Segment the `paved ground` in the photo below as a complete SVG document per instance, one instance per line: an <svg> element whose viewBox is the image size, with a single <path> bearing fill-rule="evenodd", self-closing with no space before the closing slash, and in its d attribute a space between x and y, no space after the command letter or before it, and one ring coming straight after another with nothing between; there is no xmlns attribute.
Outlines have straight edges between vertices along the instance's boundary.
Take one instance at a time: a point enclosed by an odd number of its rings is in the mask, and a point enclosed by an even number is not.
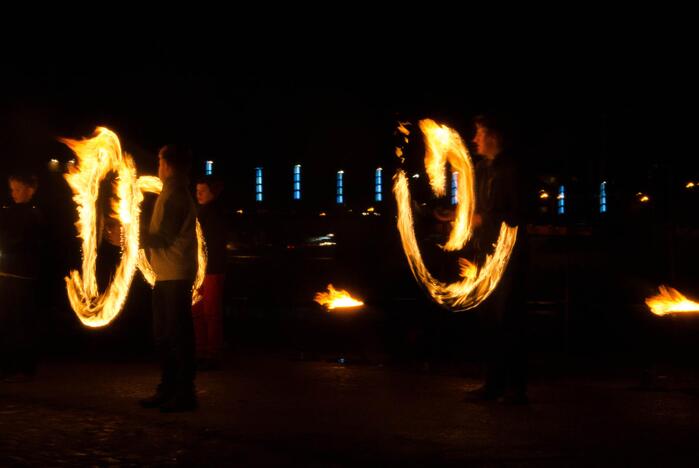
<svg viewBox="0 0 699 468"><path fill-rule="evenodd" d="M463 401L464 391L477 385L476 374L464 377L462 370L446 367L425 372L415 368L362 364L339 365L328 361L296 361L280 355L231 355L222 370L198 375L198 387L201 409L195 413L170 415L138 408L135 400L149 393L156 382L155 363L123 359L109 362L94 357L57 359L44 364L35 382L0 384L0 465L73 466L212 465L237 466L504 466L699 466L699 377L694 370L671 370L663 381L664 391L637 390L638 381L630 372L533 378L530 394L532 402L527 408Z"/></svg>

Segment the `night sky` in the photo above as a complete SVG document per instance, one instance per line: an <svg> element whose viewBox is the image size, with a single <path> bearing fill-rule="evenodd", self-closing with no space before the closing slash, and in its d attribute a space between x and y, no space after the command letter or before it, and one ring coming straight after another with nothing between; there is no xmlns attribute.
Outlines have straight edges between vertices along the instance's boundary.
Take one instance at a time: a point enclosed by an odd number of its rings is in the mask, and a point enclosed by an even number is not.
<svg viewBox="0 0 699 468"><path fill-rule="evenodd" d="M354 175L368 173L376 164L392 167L395 121L431 117L454 126L468 139L470 117L491 109L516 116L522 131L522 152L537 173L586 180L591 186L604 178L632 188L649 185L654 171L673 170L689 177L698 173L694 160L697 95L681 48L620 32L612 37L559 37L556 31L534 31L524 40L499 43L453 30L426 40L406 33L374 43L370 39L336 34L330 43L321 44L323 36L282 40L246 33L163 34L169 24L111 35L90 42L84 34L66 29L53 40L38 40L10 50L0 82L0 152L4 172L23 167L43 168L50 157L67 160L71 155L56 138L88 136L98 124L117 131L125 149L134 155L141 173L154 173L156 150L165 143L180 142L192 147L198 168L206 158L215 160L217 173L230 180L229 195L245 203L251 198L252 168L262 164L271 187L279 180L286 194L291 164L303 163L306 189L332 199L332 173L341 168ZM328 187L315 181L328 179Z"/></svg>

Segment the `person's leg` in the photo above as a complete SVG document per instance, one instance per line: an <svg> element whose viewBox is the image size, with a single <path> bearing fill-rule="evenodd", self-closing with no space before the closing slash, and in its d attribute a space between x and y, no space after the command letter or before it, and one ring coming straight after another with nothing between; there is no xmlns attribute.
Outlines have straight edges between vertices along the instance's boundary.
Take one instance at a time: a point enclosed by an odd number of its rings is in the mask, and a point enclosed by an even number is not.
<svg viewBox="0 0 699 468"><path fill-rule="evenodd" d="M501 279L496 289L488 300L487 308L483 311L488 315L485 318L486 338L488 341L487 347L488 351L487 362L486 387L496 396L500 396L505 390L507 382L506 353L508 345L507 340L507 333L504 324L504 317L506 313L508 296L510 293L511 283L510 278L506 273Z"/></svg>
<svg viewBox="0 0 699 468"><path fill-rule="evenodd" d="M29 379L34 376L36 369L36 358L37 354L36 349L37 344L36 337L36 316L37 310L36 303L35 282L31 280L18 280L15 285L15 289L14 293L17 299L17 317L15 359L15 365L17 373L24 377Z"/></svg>
<svg viewBox="0 0 699 468"><path fill-rule="evenodd" d="M23 381L32 379L35 371L35 342L34 338L35 329L33 325L36 311L36 291L32 280L3 277L1 282L0 325L2 329L0 333L1 359L2 364L0 370L4 379L15 381Z"/></svg>
<svg viewBox="0 0 699 468"><path fill-rule="evenodd" d="M215 362L220 356L223 345L223 331L222 308L222 303L224 280L225 276L222 274L206 275L209 281L207 286L205 307L207 319L206 323L207 329L207 357Z"/></svg>
<svg viewBox="0 0 699 468"><path fill-rule="evenodd" d="M527 403L527 365L528 359L526 341L526 320L527 316L526 303L525 277L521 255L515 255L511 263L512 269L511 277L512 281L506 301L503 319L504 335L504 353L505 373L507 380L508 399L515 403Z"/></svg>
<svg viewBox="0 0 699 468"><path fill-rule="evenodd" d="M513 403L527 403L527 364L528 358L525 343L524 318L520 317L513 318L511 317L505 325L504 355L504 359L506 382L506 400Z"/></svg>
<svg viewBox="0 0 699 468"><path fill-rule="evenodd" d="M15 305L12 283L10 278L0 276L0 378L4 378L14 372L12 360L13 320Z"/></svg>
<svg viewBox="0 0 699 468"><path fill-rule="evenodd" d="M175 393L176 377L176 363L174 358L175 322L172 313L171 282L162 282L156 281L153 291L152 300L154 337L155 341L155 346L159 356L161 368L161 379L157 392L167 398L171 397Z"/></svg>
<svg viewBox="0 0 699 468"><path fill-rule="evenodd" d="M196 408L196 401L194 393L195 356L194 349L194 334L191 307L191 281L165 281L156 283L153 297L154 319L154 327L157 345L160 350L163 371L161 381L155 396L141 401L142 406L151 407L159 406L162 411L167 412L189 410Z"/></svg>
<svg viewBox="0 0 699 468"><path fill-rule="evenodd" d="M487 397L496 398L503 394L505 387L504 342L504 336L501 324L493 322L489 325L489 329L485 334L488 341L486 345L487 352L486 361L486 378L483 390Z"/></svg>
<svg viewBox="0 0 699 468"><path fill-rule="evenodd" d="M172 281L168 284L171 307L170 311L173 319L173 348L175 367L175 387L176 399L185 402L193 401L195 396L194 389L195 367L195 355L194 330L191 309L191 281Z"/></svg>
<svg viewBox="0 0 699 468"><path fill-rule="evenodd" d="M500 321L496 315L498 311L497 298L492 296L481 304L478 309L479 320L481 325L481 345L484 357L485 373L485 381L482 386L474 390L468 392L466 398L469 400L473 399L480 400L494 400L500 397L504 390L504 377L502 350L502 329Z"/></svg>
<svg viewBox="0 0 699 468"><path fill-rule="evenodd" d="M207 295L207 275L202 286L202 299L192 306L192 316L195 335L195 354L198 361L200 361L207 358L208 336L208 330L205 304Z"/></svg>

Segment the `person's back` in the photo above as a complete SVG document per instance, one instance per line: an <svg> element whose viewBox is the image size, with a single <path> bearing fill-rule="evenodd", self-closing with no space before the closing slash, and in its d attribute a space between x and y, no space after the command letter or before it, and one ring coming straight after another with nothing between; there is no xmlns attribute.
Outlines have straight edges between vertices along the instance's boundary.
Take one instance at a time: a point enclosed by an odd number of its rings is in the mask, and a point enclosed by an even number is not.
<svg viewBox="0 0 699 468"><path fill-rule="evenodd" d="M197 264L196 211L194 203L188 191L188 184L186 178L179 176L172 176L163 181L163 189L154 206L148 231L150 237L149 250L150 263L159 281L178 280L193 280L196 275Z"/></svg>

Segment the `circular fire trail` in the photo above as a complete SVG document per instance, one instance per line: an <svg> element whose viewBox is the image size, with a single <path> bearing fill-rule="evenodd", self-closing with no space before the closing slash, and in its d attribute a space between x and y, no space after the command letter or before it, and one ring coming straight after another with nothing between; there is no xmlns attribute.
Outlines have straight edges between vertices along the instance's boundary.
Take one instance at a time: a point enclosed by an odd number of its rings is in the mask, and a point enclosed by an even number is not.
<svg viewBox="0 0 699 468"><path fill-rule="evenodd" d="M61 139L76 155L77 163L65 177L74 194L79 218L76 224L78 236L82 241L82 272L73 271L65 278L68 297L72 308L83 324L90 327L100 327L109 324L118 314L123 307L136 269L140 268L148 282L152 285L156 279L139 244L140 205L145 191L159 193L163 183L156 177L137 177L136 168L131 156L123 152L117 135L107 128L98 127L92 137L83 140ZM116 198L112 204L113 216L118 219L121 226L121 260L110 283L104 292L99 293L96 278L97 244L97 214L96 204L99 193L100 183L111 173L115 173L114 191ZM193 293L193 303L200 299L197 291L203 281L206 265L206 250L200 226L197 221L198 253L198 271Z"/></svg>
<svg viewBox="0 0 699 468"><path fill-rule="evenodd" d="M394 176L394 192L398 208L397 224L405 254L413 274L437 303L456 311L468 310L477 306L493 292L505 270L516 241L518 228L502 223L493 253L487 256L483 265L477 265L464 258L460 258L461 280L451 283L443 282L433 277L425 265L415 235L408 177L400 168ZM433 193L438 196L446 196L446 167L448 162L457 177L457 202L454 223L448 239L442 249L446 251L456 251L462 249L471 237L475 202L473 165L469 154L459 134L451 128L428 119L420 121L420 128L423 134L426 148L425 166ZM400 132L407 136L407 129L401 123ZM401 157L403 152L397 150L396 154Z"/></svg>

